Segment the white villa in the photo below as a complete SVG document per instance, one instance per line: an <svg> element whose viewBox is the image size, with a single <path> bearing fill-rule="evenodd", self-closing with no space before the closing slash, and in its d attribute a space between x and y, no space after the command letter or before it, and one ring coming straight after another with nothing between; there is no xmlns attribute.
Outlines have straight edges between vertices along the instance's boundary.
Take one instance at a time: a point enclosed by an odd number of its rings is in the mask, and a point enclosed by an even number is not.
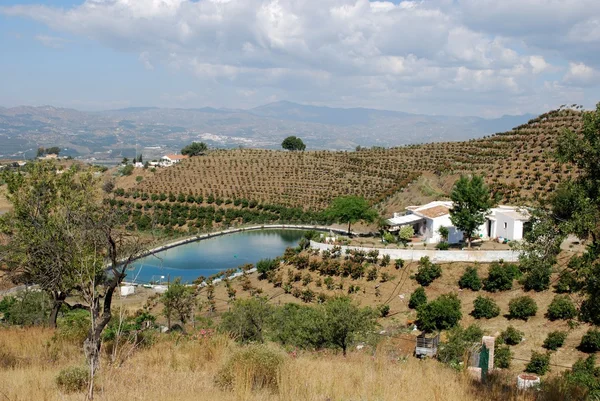
<svg viewBox="0 0 600 401"><path fill-rule="evenodd" d="M160 161L160 165L166 167L168 167L180 162L181 160L186 159L190 156L184 155L169 154L164 156L163 156Z"/></svg>
<svg viewBox="0 0 600 401"><path fill-rule="evenodd" d="M438 231L441 227L445 227L449 230L448 243L457 243L463 240L463 232L457 229L450 220L450 210L454 204L450 201L435 201L424 205L407 207L405 213L394 213L393 217L387 220L388 231L396 232L403 226L412 225L416 235L423 238L424 242L431 243L439 243L442 239ZM491 209L484 224L478 229L476 236L483 239L522 240L526 221L531 217L526 210L511 206L500 206Z"/></svg>

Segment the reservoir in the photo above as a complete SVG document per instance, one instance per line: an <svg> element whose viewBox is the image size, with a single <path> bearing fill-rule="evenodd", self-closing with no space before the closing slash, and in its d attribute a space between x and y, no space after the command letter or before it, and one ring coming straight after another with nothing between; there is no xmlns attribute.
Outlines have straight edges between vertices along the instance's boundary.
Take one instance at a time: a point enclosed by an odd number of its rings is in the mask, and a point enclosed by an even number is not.
<svg viewBox="0 0 600 401"><path fill-rule="evenodd" d="M296 247L304 232L300 230L256 230L223 235L185 244L138 259L127 273L126 281L144 284L153 281L162 281L173 280L178 277L185 283L190 283L200 276L207 277L227 269L234 269L245 264L254 264L263 258L274 258L282 255L287 247Z"/></svg>

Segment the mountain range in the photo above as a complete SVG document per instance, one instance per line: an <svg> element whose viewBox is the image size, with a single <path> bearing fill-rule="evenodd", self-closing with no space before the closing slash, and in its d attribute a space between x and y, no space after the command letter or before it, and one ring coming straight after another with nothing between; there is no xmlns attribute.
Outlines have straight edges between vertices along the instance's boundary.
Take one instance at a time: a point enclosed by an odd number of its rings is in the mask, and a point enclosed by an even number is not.
<svg viewBox="0 0 600 401"><path fill-rule="evenodd" d="M247 147L278 148L285 136L294 135L301 137L309 149L353 149L357 146L380 146L387 147L429 142L468 140L497 132L502 132L524 123L535 116L530 114L487 119L475 117L437 116L363 108L338 108L304 105L286 101L281 101L249 109L220 109L208 107L191 109L146 107L135 107L97 112L87 112L51 106L0 108L0 158L20 158L33 157L38 147L61 146L64 154L88 160L111 161L141 153L153 157L178 150L190 141L203 141L212 147Z"/></svg>

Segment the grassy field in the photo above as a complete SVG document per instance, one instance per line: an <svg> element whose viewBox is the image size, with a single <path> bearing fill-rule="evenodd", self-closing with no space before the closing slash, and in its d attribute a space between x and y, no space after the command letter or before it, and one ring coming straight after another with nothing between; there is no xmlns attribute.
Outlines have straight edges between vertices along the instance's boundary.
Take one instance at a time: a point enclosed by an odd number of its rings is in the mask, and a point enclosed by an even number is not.
<svg viewBox="0 0 600 401"><path fill-rule="evenodd" d="M391 401L401 399L420 401L469 401L499 399L527 400L527 394L497 397L492 393L481 394L466 376L432 361L390 358L385 344L381 344L375 353L354 351L347 357L325 353L302 353L287 355L281 351L285 361L277 373L277 386L273 389L252 390L252 371L236 371L234 386L229 389L223 389L215 383L215 379L227 360L242 347L225 336L214 333L197 338L180 338L175 335L161 335L152 346L136 350L125 362L111 363L108 357L104 358L97 383L96 400L149 400L290 401L319 401L372 400ZM0 329L0 398L13 401L43 400L50 401L83 400L85 395L80 392L66 393L57 388L56 379L61 369L72 366L84 366L81 351L75 345L55 340L55 333L50 329Z"/></svg>

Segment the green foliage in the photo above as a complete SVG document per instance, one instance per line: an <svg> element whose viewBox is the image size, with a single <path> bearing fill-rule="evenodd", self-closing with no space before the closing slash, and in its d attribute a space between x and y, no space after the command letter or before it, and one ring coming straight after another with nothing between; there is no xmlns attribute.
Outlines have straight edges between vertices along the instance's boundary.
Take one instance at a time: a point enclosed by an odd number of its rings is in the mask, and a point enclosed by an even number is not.
<svg viewBox="0 0 600 401"><path fill-rule="evenodd" d="M52 302L46 293L38 291L23 291L14 296L8 296L0 301L0 311L4 316L3 320L12 325L28 326L39 325L43 325L47 323L52 307Z"/></svg>
<svg viewBox="0 0 600 401"><path fill-rule="evenodd" d="M166 292L161 297L161 302L164 304L163 313L170 322L172 315L176 315L183 324L185 324L191 316L194 310L195 304L195 297L193 288L182 284L180 278L176 278L169 286Z"/></svg>
<svg viewBox="0 0 600 401"><path fill-rule="evenodd" d="M382 237L383 241L389 244L393 244L397 242L395 236L389 232L385 232Z"/></svg>
<svg viewBox="0 0 600 401"><path fill-rule="evenodd" d="M367 280L369 281L373 281L377 279L378 275L378 271L376 267L373 267L368 271L367 276Z"/></svg>
<svg viewBox="0 0 600 401"><path fill-rule="evenodd" d="M447 227L443 226L442 226L438 229L438 233L439 233L441 237L443 242L447 242L448 240L449 234L449 230Z"/></svg>
<svg viewBox="0 0 600 401"><path fill-rule="evenodd" d="M575 306L571 300L566 296L555 296L548 308L546 315L547 318L552 321L561 319L563 320L574 319L577 315L577 310Z"/></svg>
<svg viewBox="0 0 600 401"><path fill-rule="evenodd" d="M421 305L425 305L427 302L427 297L425 291L425 290L422 286L417 288L416 288L414 292L411 294L408 305L410 309L418 309Z"/></svg>
<svg viewBox="0 0 600 401"><path fill-rule="evenodd" d="M596 329L590 329L584 335L581 340L579 347L580 350L587 353L592 353L600 351L600 332Z"/></svg>
<svg viewBox="0 0 600 401"><path fill-rule="evenodd" d="M377 308L381 317L386 317L389 315L390 307L388 304L382 304Z"/></svg>
<svg viewBox="0 0 600 401"><path fill-rule="evenodd" d="M519 344L522 340L524 333L518 330L512 326L510 326L500 334L499 338L500 342L509 345L515 345Z"/></svg>
<svg viewBox="0 0 600 401"><path fill-rule="evenodd" d="M121 176L129 176L133 173L134 169L134 167L132 164L129 164L124 166L120 169Z"/></svg>
<svg viewBox="0 0 600 401"><path fill-rule="evenodd" d="M425 256L420 259L417 272L415 276L416 281L422 286L427 286L436 279L440 277L442 273L441 267L439 265L435 264L430 261L429 257Z"/></svg>
<svg viewBox="0 0 600 401"><path fill-rule="evenodd" d="M548 353L544 354L536 352L537 351L532 351L532 355L530 360L525 369L526 372L535 374L542 375L546 374L550 369L550 354Z"/></svg>
<svg viewBox="0 0 600 401"><path fill-rule="evenodd" d="M567 336L566 332L557 331L553 331L548 334L542 346L547 349L554 351L563 346L565 340Z"/></svg>
<svg viewBox="0 0 600 401"><path fill-rule="evenodd" d="M285 357L280 353L264 345L249 345L235 352L225 364L218 373L215 380L219 386L230 389L238 386L242 387L246 385L254 390L266 390L277 391L281 369L285 361Z"/></svg>
<svg viewBox="0 0 600 401"><path fill-rule="evenodd" d="M394 265L396 269L398 269L403 268L405 263L403 259L396 259Z"/></svg>
<svg viewBox="0 0 600 401"><path fill-rule="evenodd" d="M449 243L444 241L445 242L441 242L437 244L436 245L436 249L441 250L448 250L450 247Z"/></svg>
<svg viewBox="0 0 600 401"><path fill-rule="evenodd" d="M192 142L192 143L188 145L181 149L181 154L183 155L187 155L190 157L196 156L203 155L208 149L207 145L203 142Z"/></svg>
<svg viewBox="0 0 600 401"><path fill-rule="evenodd" d="M261 259L261 260L257 262L256 267L257 271L259 274L259 279L265 279L267 276L269 272L276 270L279 264L280 263L276 260L266 258L268 259Z"/></svg>
<svg viewBox="0 0 600 401"><path fill-rule="evenodd" d="M485 216L495 201L491 198L489 190L481 176L474 176L470 179L465 176L461 176L454 186L451 195L453 206L450 212L450 217L451 221L456 228L464 232L470 247L470 239L478 228L485 222Z"/></svg>
<svg viewBox="0 0 600 401"><path fill-rule="evenodd" d="M272 308L264 298L249 298L251 299L235 300L230 311L223 313L221 323L221 329L230 333L234 336L237 341L245 343L252 342L260 342L264 341L264 331L271 316L272 312Z"/></svg>
<svg viewBox="0 0 600 401"><path fill-rule="evenodd" d="M572 293L578 291L582 288L582 284L578 281L574 273L568 270L564 270L560 275L558 280L555 285L555 291L558 293Z"/></svg>
<svg viewBox="0 0 600 401"><path fill-rule="evenodd" d="M570 399L574 400L581 399L595 400L600 398L600 367L596 366L596 355L591 355L585 359L580 359L572 366L571 370L567 370L564 372L562 377L566 383L573 387L567 387L570 391L570 393L579 393L580 397L567 398L567 395L560 398L565 400Z"/></svg>
<svg viewBox="0 0 600 401"><path fill-rule="evenodd" d="M281 145L283 149L293 151L304 151L306 147L302 140L299 138L295 136L288 136L288 137L284 139Z"/></svg>
<svg viewBox="0 0 600 401"><path fill-rule="evenodd" d="M367 200L361 197L354 196L335 197L325 214L331 219L343 223L348 223L348 231L350 234L351 225L361 220L372 222L377 218L377 212L371 208Z"/></svg>
<svg viewBox="0 0 600 401"><path fill-rule="evenodd" d="M476 267L471 266L467 267L464 273L461 277L458 283L460 288L463 289L467 288L475 291L479 291L482 287L482 282L478 274Z"/></svg>
<svg viewBox="0 0 600 401"><path fill-rule="evenodd" d="M509 314L510 318L522 319L526 321L529 317L534 316L537 312L537 306L535 302L531 297L527 296L520 296L512 299L509 303Z"/></svg>
<svg viewBox="0 0 600 401"><path fill-rule="evenodd" d="M91 326L90 319L90 314L88 310L80 309L74 309L76 310L69 311L64 314L62 318L58 319L57 324L58 329L56 333L56 338L77 344L82 344L86 337Z"/></svg>
<svg viewBox="0 0 600 401"><path fill-rule="evenodd" d="M89 382L89 373L87 369L82 367L69 367L61 370L56 378L56 383L60 390L66 393L83 392L88 388Z"/></svg>
<svg viewBox="0 0 600 401"><path fill-rule="evenodd" d="M473 312L472 310L471 315L477 319L483 318L490 319L496 317L500 314L500 309L498 305L494 301L494 300L488 297L478 296L473 303L474 307Z"/></svg>
<svg viewBox="0 0 600 401"><path fill-rule="evenodd" d="M466 353L474 345L480 343L484 332L477 325L471 325L466 328L462 328L461 326L457 326L448 331L446 342L441 343L438 352L438 358L441 362L449 364L456 368L460 368Z"/></svg>
<svg viewBox="0 0 600 401"><path fill-rule="evenodd" d="M414 232L414 228L410 225L401 226L398 232L398 240L405 246L411 241L415 234Z"/></svg>
<svg viewBox="0 0 600 401"><path fill-rule="evenodd" d="M506 369L510 368L510 366L512 359L512 353L509 347L505 345L496 344L494 355L494 368Z"/></svg>
<svg viewBox="0 0 600 401"><path fill-rule="evenodd" d="M461 303L456 294L444 294L436 299L418 308L417 313L417 325L422 331L429 332L437 330L442 330L451 328L458 324L462 316L461 309Z"/></svg>
<svg viewBox="0 0 600 401"><path fill-rule="evenodd" d="M487 291L491 292L502 291L506 291L512 289L513 281L519 274L518 268L512 264L493 262L490 266L487 278L483 280L483 288Z"/></svg>

